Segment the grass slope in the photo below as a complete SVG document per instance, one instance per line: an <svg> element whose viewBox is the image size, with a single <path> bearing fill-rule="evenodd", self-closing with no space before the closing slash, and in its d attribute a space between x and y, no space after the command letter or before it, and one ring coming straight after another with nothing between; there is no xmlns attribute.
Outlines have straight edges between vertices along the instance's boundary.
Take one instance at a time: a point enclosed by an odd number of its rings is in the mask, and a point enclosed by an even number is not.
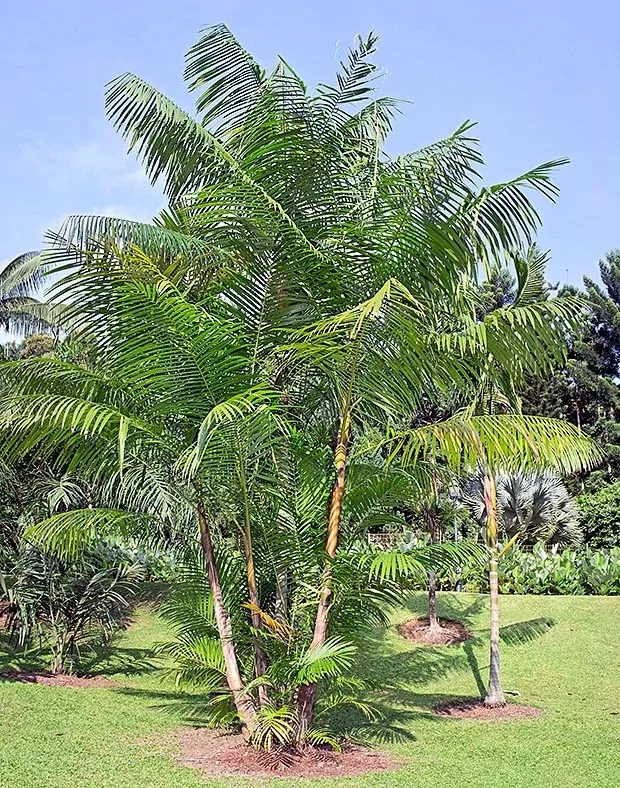
<svg viewBox="0 0 620 788"><path fill-rule="evenodd" d="M354 779L356 785L378 788L443 787L476 788L611 788L620 785L620 597L506 597L502 599L504 689L520 692L519 701L544 708L541 719L497 724L438 719L429 710L444 699L475 695L487 672L486 599L471 594L441 594L440 615L464 620L477 638L471 643L450 647L415 647L401 640L393 629L377 636L363 656L363 665L385 688L377 694L391 728L379 732L383 747L406 759L404 767L397 772ZM142 609L130 630L123 636L112 659L97 666L99 672L117 677L124 685L122 689L65 689L0 681L0 787L5 788L195 788L229 788L250 783L236 779L208 780L189 768L175 766L169 757L143 742L163 738L183 723L178 716L187 697L176 694L170 680L162 683L148 647L166 634L154 614ZM395 624L424 609L424 598L417 596L393 618ZM352 780L322 780L310 783L318 788L354 785ZM0 651L0 670L20 666L19 661ZM299 783L284 779L262 784L288 788Z"/></svg>

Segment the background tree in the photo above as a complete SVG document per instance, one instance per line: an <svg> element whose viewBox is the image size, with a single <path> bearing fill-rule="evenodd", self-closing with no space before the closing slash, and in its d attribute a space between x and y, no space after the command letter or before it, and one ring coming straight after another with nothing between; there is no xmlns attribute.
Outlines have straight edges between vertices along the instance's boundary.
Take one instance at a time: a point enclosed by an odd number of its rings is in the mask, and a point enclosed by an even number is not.
<svg viewBox="0 0 620 788"><path fill-rule="evenodd" d="M523 392L523 411L565 419L582 428L602 446L605 458L602 467L580 475L579 480L568 484L573 493L591 493L620 478L620 430L617 423L620 412L620 402L618 384L620 349L620 297L619 293L620 275L620 252L613 249L599 265L603 287L585 276L585 293L581 294L589 304L585 324L570 338L567 364L550 376L533 380ZM559 295L579 293L575 288L564 288Z"/></svg>
<svg viewBox="0 0 620 788"><path fill-rule="evenodd" d="M6 331L14 334L21 335L38 332L52 327L56 321L53 306L41 300L47 276L47 269L39 252L28 252L8 262L0 272L0 326Z"/></svg>

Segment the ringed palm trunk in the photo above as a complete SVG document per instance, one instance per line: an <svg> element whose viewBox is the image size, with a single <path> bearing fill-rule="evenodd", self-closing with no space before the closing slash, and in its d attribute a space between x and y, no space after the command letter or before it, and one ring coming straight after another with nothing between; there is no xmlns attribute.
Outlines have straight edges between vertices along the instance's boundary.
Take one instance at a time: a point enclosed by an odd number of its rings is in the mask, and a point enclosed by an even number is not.
<svg viewBox="0 0 620 788"><path fill-rule="evenodd" d="M244 738L249 738L256 724L256 710L252 701L245 693L236 655L230 617L225 607L220 580L216 565L211 534L204 511L200 506L196 509L199 525L202 551L206 561L210 588L213 596L215 618L224 658L227 683L232 695L234 704L240 719Z"/></svg>
<svg viewBox="0 0 620 788"><path fill-rule="evenodd" d="M329 607L332 590L332 574L330 562L335 556L337 550L344 492L350 427L350 414L346 411L341 420L339 438L334 455L336 474L330 498L326 547L327 561L323 571L322 582L313 635L310 649L318 648L324 643L327 637ZM316 692L316 683L299 686L296 699L297 737L299 741L311 725Z"/></svg>
<svg viewBox="0 0 620 788"><path fill-rule="evenodd" d="M431 569L428 576L428 606L429 628L432 632L436 632L440 627L437 612L436 583L436 575L435 570ZM424 516L426 520L428 529L430 536L430 545L437 543L437 526L435 514L428 508L424 512Z"/></svg>
<svg viewBox="0 0 620 788"><path fill-rule="evenodd" d="M257 631L262 628L262 623L260 615L258 612L260 608L260 601L257 584L250 529L248 522L244 535L244 551L245 557L249 599L252 606L251 611L251 615L252 627ZM253 646L255 661L255 667L257 678L266 674L268 665L267 658L256 637L253 641ZM269 700L266 686L259 686L258 690L259 700L261 706L265 705Z"/></svg>
<svg viewBox="0 0 620 788"><path fill-rule="evenodd" d="M252 541L252 526L247 483L244 464L242 462L238 468L238 476L244 504L244 517L242 537L247 579L249 600L251 605L251 619L253 630L258 631L263 627L259 612L260 608L260 600L257 581ZM257 637L253 637L253 646L256 676L260 677L266 675L268 664L267 657L263 650ZM259 702L261 706L265 705L269 700L266 686L259 686L258 690ZM242 447L239 442L238 447L239 456L243 456Z"/></svg>
<svg viewBox="0 0 620 788"><path fill-rule="evenodd" d="M486 514L486 536L489 553L490 616L490 658L489 681L484 703L488 707L498 707L506 705L506 702L501 683L499 643L499 599L498 576L498 556L497 539L498 535L497 520L497 501L495 479L488 469L484 477L484 495Z"/></svg>

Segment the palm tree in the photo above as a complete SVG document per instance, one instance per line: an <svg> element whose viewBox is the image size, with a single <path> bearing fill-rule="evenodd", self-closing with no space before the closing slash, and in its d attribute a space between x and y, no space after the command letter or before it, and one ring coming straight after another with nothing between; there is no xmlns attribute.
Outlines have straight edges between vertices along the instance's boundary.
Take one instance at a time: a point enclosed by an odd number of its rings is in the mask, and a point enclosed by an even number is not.
<svg viewBox="0 0 620 788"><path fill-rule="evenodd" d="M491 621L489 682L484 702L489 707L503 706L506 702L501 683L499 643L499 603L498 562L501 555L498 544L500 538L506 538L511 544L518 539L530 543L542 540L549 544L566 544L579 542L581 538L576 507L558 475L535 469L512 472L494 472L486 465L466 485L464 491L464 501L476 519L484 528L489 555L490 611Z"/></svg>
<svg viewBox="0 0 620 788"><path fill-rule="evenodd" d="M549 471L533 469L528 471L500 472L495 475L497 498L498 524L501 538L509 541L518 540L521 544L531 545L541 541L550 547L580 544L582 540L578 511L574 501L560 477ZM480 474L471 479L465 486L464 499L476 520L482 524L484 520L483 480Z"/></svg>
<svg viewBox="0 0 620 788"><path fill-rule="evenodd" d="M489 708L505 705L505 699L501 684L500 654L498 562L500 555L498 547L499 532L498 511L497 474L503 464L481 452L479 465L480 469L478 480L472 484L477 487L477 502L474 508L484 525L488 554L490 597L490 657L489 682L484 702ZM542 252L533 244L527 248L513 253L513 259L517 280L517 291L509 298L504 311L509 315L515 310L532 308L537 309L548 302L549 290L545 276L545 271L548 255ZM497 412L520 412L520 402L515 385L516 381L523 380L522 370L513 370L512 380L504 379L499 385L496 373L497 359L493 353L487 357L487 365L480 378L478 393L469 405L469 411L489 414ZM543 469L554 465L543 460L525 466L516 455L510 458L510 470L519 473L526 473L532 478ZM499 269L492 267L488 275L497 278ZM484 286L479 307L484 305ZM550 340L557 348L557 338ZM470 464L469 473L474 466Z"/></svg>
<svg viewBox="0 0 620 788"><path fill-rule="evenodd" d="M54 323L52 307L37 297L45 283L47 272L39 252L28 252L8 262L0 272L0 326L6 331L22 335L48 329Z"/></svg>
<svg viewBox="0 0 620 788"><path fill-rule="evenodd" d="M468 403L479 389L481 374L503 389L515 385L524 374L543 370L562 355L565 332L579 308L575 299L520 305L476 319L474 288L463 285L475 276L480 262L512 259L512 250L529 245L539 221L526 189L553 197L552 162L490 189L475 187L481 158L467 123L448 139L412 154L390 159L381 151L396 107L391 99L371 99L375 37L361 40L342 67L335 87L323 85L313 94L283 60L270 72L262 71L224 26L208 28L188 54L186 76L190 89L199 91L196 120L138 77L126 74L108 86L107 111L155 180L162 181L171 205L152 225L102 217L72 217L52 242L46 261L70 268L57 290L76 332L90 336L100 361L92 371L50 359L19 361L4 370L10 395L1 406L6 452L19 455L34 448L69 472L74 468L102 488L109 505L62 513L44 522L32 533L70 549L106 530L153 527L153 522L194 523L207 569L225 680L247 734L257 730L284 657L295 688L288 713L295 738L302 741L310 731L318 683L350 656L350 646L332 638L346 611L364 609L371 591L388 596L398 576L430 565L421 555L363 556L364 583L359 574L358 540L368 519L354 514L361 505L354 479L365 478L363 504L392 512L401 482L386 481L385 467L401 463L421 490L437 457L456 467L475 466L481 454L495 462L511 456L571 469L592 460L591 443L568 424L530 417L458 414L448 421L410 429L423 405L449 395ZM304 502L284 500L284 481L311 457L321 483L305 490ZM277 628L296 633L297 649L266 664ZM252 642L252 670L238 649ZM238 588L245 588L247 609L239 603Z"/></svg>

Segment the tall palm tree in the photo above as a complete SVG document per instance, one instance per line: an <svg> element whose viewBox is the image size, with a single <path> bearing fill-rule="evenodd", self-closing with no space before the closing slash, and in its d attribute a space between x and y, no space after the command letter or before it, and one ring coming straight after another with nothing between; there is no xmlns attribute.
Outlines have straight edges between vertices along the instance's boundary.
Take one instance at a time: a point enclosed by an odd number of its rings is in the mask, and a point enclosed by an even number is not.
<svg viewBox="0 0 620 788"><path fill-rule="evenodd" d="M396 106L392 99L372 99L374 36L359 41L339 73L336 86L323 85L313 94L283 60L269 73L260 68L224 26L206 28L188 55L185 75L190 89L199 91L195 119L137 76L124 75L108 86L107 111L153 179L162 182L171 204L152 225L102 217L72 217L52 242L46 263L67 265L70 272L56 289L76 332L86 332L99 352L100 367L88 371L50 359L16 363L3 372L15 392L1 406L6 451L19 454L33 448L104 485L111 506L65 513L42 524L37 533L70 546L108 528L140 528L155 516L195 523L207 567L226 680L245 730L256 732L269 679L267 628L286 610L286 598L310 586L314 593L299 607L305 611L291 715L298 740L309 731L321 672L308 666L343 653L330 634L351 599L347 590L359 528L354 480L366 476L367 504L382 486L387 499L398 490L379 480L386 459L409 465L409 475L423 484L429 461L439 457L453 466L475 465L481 455L499 462L512 455L569 469L591 461L592 445L570 425L532 417L458 415L445 422L409 429L422 405L448 395L469 403L478 390L481 374L504 389L562 356L565 331L580 307L574 299L521 305L476 319L474 289L463 284L476 276L479 264L508 259L532 240L539 221L526 190L553 197L552 162L490 189L476 186L481 158L467 123L444 142L392 160L382 150ZM290 440L302 434L307 454L321 456L327 480L293 516L279 491L281 480L297 467ZM367 581L410 571L420 557L390 554L373 558ZM248 615L244 617L233 591L237 555L242 556ZM250 689L239 654L243 642L253 642ZM288 589L287 560L293 552L299 564Z"/></svg>
<svg viewBox="0 0 620 788"><path fill-rule="evenodd" d="M490 599L490 656L489 681L484 701L486 706L495 707L505 705L505 698L501 684L500 651L498 561L500 556L498 545L499 540L497 474L503 464L481 452L479 466L477 509L481 520L484 524L488 556ZM548 302L549 288L546 281L545 270L549 255L542 253L535 244L512 254L517 280L517 290L503 311L510 315L515 309L537 309ZM511 380L504 378L498 385L496 357L491 353L487 359L487 367L481 374L478 393L469 405L469 411L489 414L497 412L520 413L520 401L515 383L523 380L521 362L517 361L518 370L514 370ZM510 471L532 475L553 464L541 460L525 467L516 456L510 458ZM497 277L497 270L491 269L490 274ZM557 337L550 342L557 347Z"/></svg>

